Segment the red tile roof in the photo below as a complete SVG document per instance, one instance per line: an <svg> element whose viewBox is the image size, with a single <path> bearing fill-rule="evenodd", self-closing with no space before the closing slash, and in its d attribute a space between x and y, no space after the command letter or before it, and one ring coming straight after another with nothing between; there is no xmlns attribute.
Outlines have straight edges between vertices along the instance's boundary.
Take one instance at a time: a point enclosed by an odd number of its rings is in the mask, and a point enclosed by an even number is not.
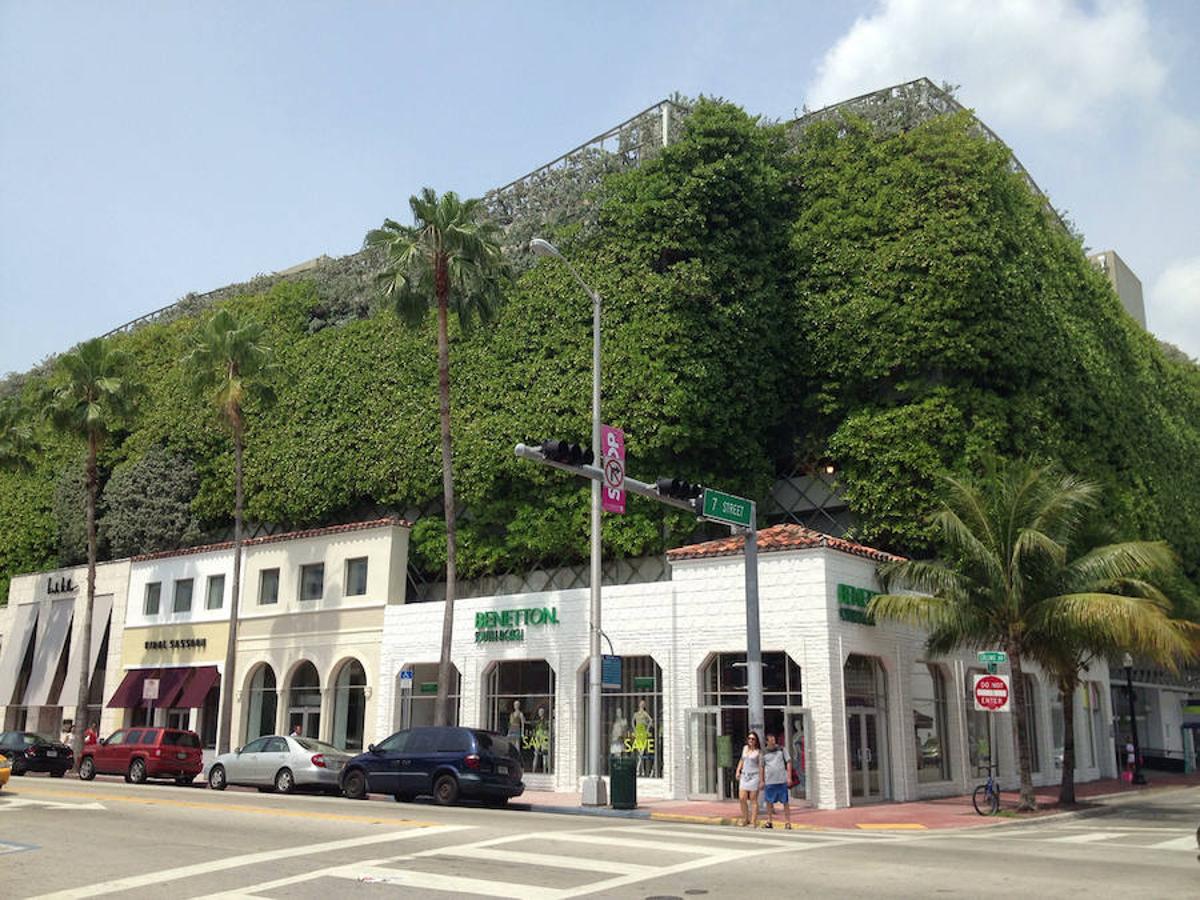
<svg viewBox="0 0 1200 900"><path fill-rule="evenodd" d="M757 548L760 553L776 552L823 547L874 560L878 562L903 561L903 557L898 556L795 524L781 524L757 532ZM670 561L700 558L710 558L739 555L744 552L745 536L739 535L681 547L668 551L667 556Z"/></svg>
<svg viewBox="0 0 1200 900"><path fill-rule="evenodd" d="M401 518L389 517L374 520L308 529L247 539L243 542L243 546L253 546L323 536L348 533L388 526L411 527L411 523ZM133 556L132 561L145 561L228 550L234 548L233 540L218 543L203 545L187 548L175 549Z"/></svg>

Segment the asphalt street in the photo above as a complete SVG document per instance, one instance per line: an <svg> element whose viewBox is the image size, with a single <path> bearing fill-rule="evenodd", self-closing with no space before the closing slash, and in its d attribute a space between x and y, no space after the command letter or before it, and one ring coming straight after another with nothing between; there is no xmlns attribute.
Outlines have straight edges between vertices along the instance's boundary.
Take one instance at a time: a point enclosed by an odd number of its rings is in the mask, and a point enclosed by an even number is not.
<svg viewBox="0 0 1200 900"><path fill-rule="evenodd" d="M431 805L237 792L102 780L86 783L33 776L13 779L0 793L0 895L7 898L120 896L135 898L469 896L537 898L838 897L1180 897L1200 895L1196 832L1200 819L1200 788L1154 792L1113 802L1101 815L952 831L760 831L643 820Z"/></svg>

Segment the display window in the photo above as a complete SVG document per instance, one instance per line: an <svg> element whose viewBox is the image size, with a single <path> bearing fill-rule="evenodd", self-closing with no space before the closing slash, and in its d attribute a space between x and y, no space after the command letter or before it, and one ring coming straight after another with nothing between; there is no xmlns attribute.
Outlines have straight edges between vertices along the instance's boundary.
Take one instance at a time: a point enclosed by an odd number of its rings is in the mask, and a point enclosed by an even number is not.
<svg viewBox="0 0 1200 900"><path fill-rule="evenodd" d="M649 778L661 778L665 749L662 716L662 670L651 656L621 657L621 686L619 690L605 690L602 695L602 732L601 775L609 774L611 757L627 757L635 760L637 776ZM587 749L589 745L588 714L590 699L589 671L586 665L581 672L581 751L579 755L581 771L586 768Z"/></svg>
<svg viewBox="0 0 1200 900"><path fill-rule="evenodd" d="M485 676L485 708L489 728L504 734L521 748L522 764L526 774L550 774L554 773L555 723L555 672L545 660L495 662Z"/></svg>
<svg viewBox="0 0 1200 900"><path fill-rule="evenodd" d="M912 723L918 783L945 781L951 777L948 755L948 740L946 687L944 674L939 666L918 661L913 667L911 677L911 689Z"/></svg>

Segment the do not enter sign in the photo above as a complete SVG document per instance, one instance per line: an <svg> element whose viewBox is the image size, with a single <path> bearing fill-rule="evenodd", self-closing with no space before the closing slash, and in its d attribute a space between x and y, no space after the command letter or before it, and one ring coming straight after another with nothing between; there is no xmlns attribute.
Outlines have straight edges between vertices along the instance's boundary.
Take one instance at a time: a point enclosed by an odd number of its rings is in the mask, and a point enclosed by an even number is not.
<svg viewBox="0 0 1200 900"><path fill-rule="evenodd" d="M975 676L974 683L975 711L1002 712L1009 711L1010 694L1009 677L1005 675L981 674Z"/></svg>

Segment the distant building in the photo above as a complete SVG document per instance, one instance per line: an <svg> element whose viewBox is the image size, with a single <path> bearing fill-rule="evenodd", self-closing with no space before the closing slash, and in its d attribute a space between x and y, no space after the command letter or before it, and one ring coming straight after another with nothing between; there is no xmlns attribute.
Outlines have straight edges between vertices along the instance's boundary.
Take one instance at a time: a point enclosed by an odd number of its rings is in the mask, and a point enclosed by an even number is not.
<svg viewBox="0 0 1200 900"><path fill-rule="evenodd" d="M1145 329L1146 323L1142 285L1139 279L1114 250L1107 250L1092 255L1088 258L1105 274L1119 297L1126 312Z"/></svg>

